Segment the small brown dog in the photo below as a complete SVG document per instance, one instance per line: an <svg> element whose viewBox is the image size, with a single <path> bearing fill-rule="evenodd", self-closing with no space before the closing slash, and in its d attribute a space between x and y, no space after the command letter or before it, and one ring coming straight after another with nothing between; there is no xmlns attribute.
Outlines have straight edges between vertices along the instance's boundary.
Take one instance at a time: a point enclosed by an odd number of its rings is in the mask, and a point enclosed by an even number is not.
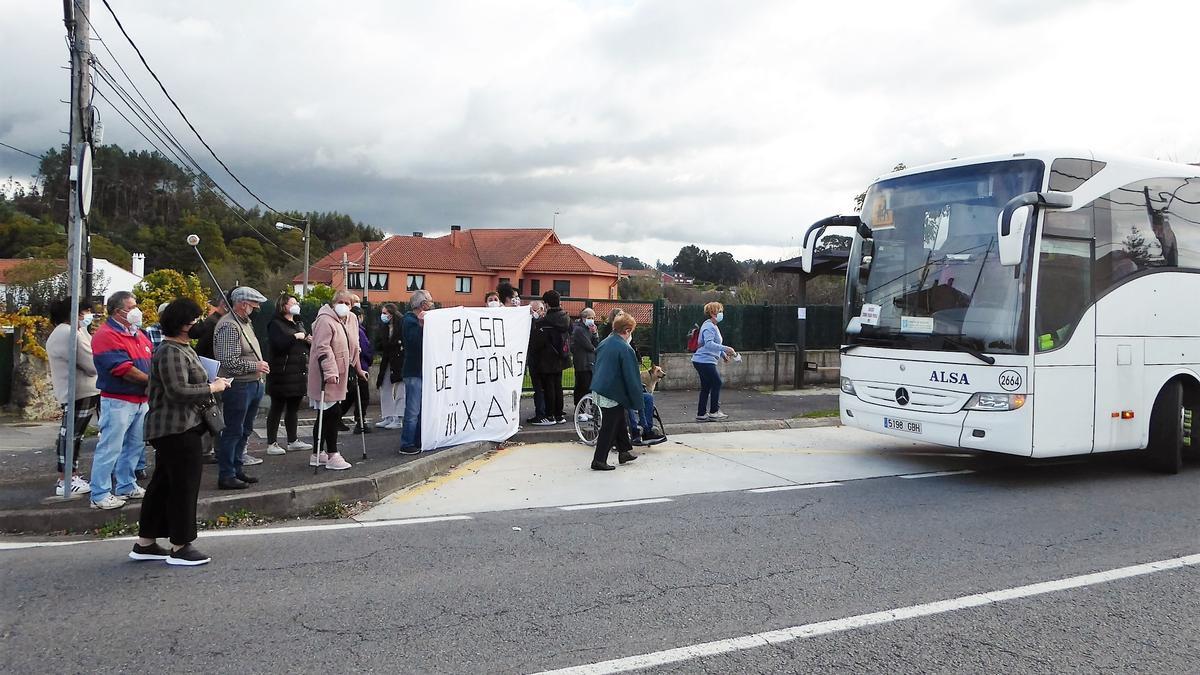
<svg viewBox="0 0 1200 675"><path fill-rule="evenodd" d="M665 371L658 364L653 364L649 370L641 373L641 379L646 391L653 394L658 383L662 379L666 376Z"/></svg>

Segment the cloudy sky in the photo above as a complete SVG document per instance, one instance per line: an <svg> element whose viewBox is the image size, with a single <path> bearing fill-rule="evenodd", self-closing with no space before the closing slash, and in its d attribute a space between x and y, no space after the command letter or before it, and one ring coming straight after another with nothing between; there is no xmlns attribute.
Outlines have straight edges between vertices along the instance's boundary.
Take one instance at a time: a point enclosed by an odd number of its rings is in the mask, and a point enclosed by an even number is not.
<svg viewBox="0 0 1200 675"><path fill-rule="evenodd" d="M1190 84L1200 3L1108 0L1026 0L802 3L791 1L657 0L357 1L108 0L151 64L205 138L254 191L278 209L337 210L394 233L447 231L450 225L550 227L555 215L561 238L592 251L671 260L683 244L773 260L793 256L805 226L821 217L851 210L853 196L899 161L914 165L976 154L1065 146L1192 162L1200 161L1200 90ZM61 2L0 0L0 141L37 153L63 141L68 81ZM211 161L152 83L99 0L92 0L96 30L193 155L234 195L235 183ZM136 149L148 145L100 101L108 141ZM28 177L35 161L0 147L0 176ZM93 49L110 69L113 61L98 44Z"/></svg>

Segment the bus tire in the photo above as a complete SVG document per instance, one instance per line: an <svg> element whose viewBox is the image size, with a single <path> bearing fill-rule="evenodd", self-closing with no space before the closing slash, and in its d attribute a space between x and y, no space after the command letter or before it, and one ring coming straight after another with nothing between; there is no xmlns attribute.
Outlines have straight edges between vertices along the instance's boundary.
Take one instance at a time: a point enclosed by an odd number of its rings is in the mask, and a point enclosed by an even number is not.
<svg viewBox="0 0 1200 675"><path fill-rule="evenodd" d="M1151 413L1147 461L1152 469L1169 474L1176 474L1182 469L1182 451L1184 431L1184 421L1182 401L1182 384L1176 380L1166 384L1157 396Z"/></svg>

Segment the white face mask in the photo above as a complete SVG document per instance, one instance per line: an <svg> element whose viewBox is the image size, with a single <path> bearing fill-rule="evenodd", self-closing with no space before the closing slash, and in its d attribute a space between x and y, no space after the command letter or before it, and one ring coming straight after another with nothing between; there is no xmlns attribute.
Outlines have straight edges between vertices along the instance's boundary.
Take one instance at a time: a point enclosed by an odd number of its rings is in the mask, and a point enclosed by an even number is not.
<svg viewBox="0 0 1200 675"><path fill-rule="evenodd" d="M293 316L299 316L301 312L301 307L297 304L289 307L289 314Z"/></svg>
<svg viewBox="0 0 1200 675"><path fill-rule="evenodd" d="M141 327L143 320L143 314L139 307L135 307L127 313L126 321L133 327Z"/></svg>
<svg viewBox="0 0 1200 675"><path fill-rule="evenodd" d="M92 322L94 318L94 313L85 313L82 317L79 322L80 327L85 328L89 326Z"/></svg>
<svg viewBox="0 0 1200 675"><path fill-rule="evenodd" d="M632 333L628 334L630 335L626 335L622 336L622 340L623 339L628 343L626 344L631 344L632 338Z"/></svg>
<svg viewBox="0 0 1200 675"><path fill-rule="evenodd" d="M594 319L590 318L585 318L584 320L584 324L589 327L595 326L594 325Z"/></svg>
<svg viewBox="0 0 1200 675"><path fill-rule="evenodd" d="M350 307L343 303L339 303L334 305L334 309L336 314L339 318L345 318L350 312Z"/></svg>
<svg viewBox="0 0 1200 675"><path fill-rule="evenodd" d="M520 306L521 304L521 300L519 296L514 296L511 301L511 305L514 306Z"/></svg>
<svg viewBox="0 0 1200 675"><path fill-rule="evenodd" d="M501 306L501 303L497 300L492 300L487 302L487 307L492 308L496 308Z"/></svg>
<svg viewBox="0 0 1200 675"><path fill-rule="evenodd" d="M723 321L723 312L718 312L716 315L715 319L717 323Z"/></svg>
<svg viewBox="0 0 1200 675"><path fill-rule="evenodd" d="M354 303L353 307L362 309L361 308L361 303L355 302L357 303Z"/></svg>
<svg viewBox="0 0 1200 675"><path fill-rule="evenodd" d="M380 322L384 324L389 324L391 319L390 315L386 313L382 313L380 316Z"/></svg>

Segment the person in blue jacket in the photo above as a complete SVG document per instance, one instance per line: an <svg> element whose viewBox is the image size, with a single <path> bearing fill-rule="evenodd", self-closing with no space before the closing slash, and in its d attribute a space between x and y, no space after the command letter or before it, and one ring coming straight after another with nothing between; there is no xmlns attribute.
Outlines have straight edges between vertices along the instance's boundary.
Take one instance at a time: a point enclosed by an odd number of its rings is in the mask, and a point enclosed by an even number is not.
<svg viewBox="0 0 1200 675"><path fill-rule="evenodd" d="M417 290L412 294L409 304L410 309L404 316L402 324L402 338L405 348L405 359L403 367L403 378L405 390L405 405L400 450L400 454L419 454L421 450L420 423L422 386L423 325L425 312L434 308L434 302L431 294L425 290Z"/></svg>
<svg viewBox="0 0 1200 675"><path fill-rule="evenodd" d="M723 345L722 336L718 326L723 319L723 305L718 302L709 302L703 307L707 318L699 330L699 345L691 360L700 377L700 389L696 420L701 422L725 419L728 415L720 410L720 393L722 381L717 369L718 360L726 362L737 353L732 347Z"/></svg>
<svg viewBox="0 0 1200 675"><path fill-rule="evenodd" d="M619 463L624 464L637 458L632 451L625 410L637 410L642 402L642 388L637 358L630 344L636 323L635 319L627 313L620 313L612 322L612 332L598 346L595 353L596 358L591 389L601 412L601 424L591 468L598 471L607 471L616 468L607 463L608 454L616 444Z"/></svg>

